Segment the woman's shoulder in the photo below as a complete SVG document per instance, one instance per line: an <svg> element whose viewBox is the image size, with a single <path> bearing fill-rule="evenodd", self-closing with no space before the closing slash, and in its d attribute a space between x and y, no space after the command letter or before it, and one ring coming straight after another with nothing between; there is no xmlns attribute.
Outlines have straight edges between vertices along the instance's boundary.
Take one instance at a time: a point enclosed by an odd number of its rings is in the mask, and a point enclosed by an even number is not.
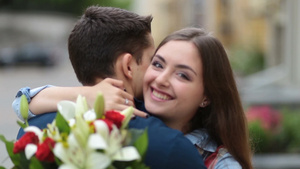
<svg viewBox="0 0 300 169"><path fill-rule="evenodd" d="M243 168L240 165L234 158L227 150L224 146L218 146L216 142L210 137L206 129L197 129L186 135L185 136L195 145L196 145L198 149L200 149L202 153L204 160L207 165L208 169L235 169L239 169Z"/></svg>
<svg viewBox="0 0 300 169"><path fill-rule="evenodd" d="M233 156L228 152L226 148L222 148L224 149L220 149L218 153L217 162L213 168L216 169L242 169L241 165L236 161L238 160L235 160Z"/></svg>

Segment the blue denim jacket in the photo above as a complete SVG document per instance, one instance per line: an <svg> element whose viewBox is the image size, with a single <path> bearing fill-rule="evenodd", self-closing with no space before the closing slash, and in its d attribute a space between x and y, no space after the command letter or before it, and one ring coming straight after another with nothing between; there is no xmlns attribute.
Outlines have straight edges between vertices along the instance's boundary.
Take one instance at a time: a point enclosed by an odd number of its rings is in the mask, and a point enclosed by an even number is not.
<svg viewBox="0 0 300 169"><path fill-rule="evenodd" d="M37 88L31 89L28 87L21 88L17 93L15 97L15 99L12 104L13 109L16 114L17 114L18 118L24 121L24 120L21 114L20 109L21 96L24 94L26 97L29 104L31 102L31 98L33 97L41 91L46 88L51 87L53 86L51 85L46 85ZM33 114L29 109L29 114L28 119L29 119L36 116L37 115Z"/></svg>
<svg viewBox="0 0 300 169"><path fill-rule="evenodd" d="M200 130L195 130L192 132L186 135L185 136L195 145L204 150L204 153L210 152L211 153L215 152L217 149L217 143L213 140L211 139L209 135L205 129L198 129ZM218 156L218 160L214 168L215 169L242 169L242 167L240 165L229 152L226 151L225 153ZM205 159L207 157L203 157L205 161Z"/></svg>

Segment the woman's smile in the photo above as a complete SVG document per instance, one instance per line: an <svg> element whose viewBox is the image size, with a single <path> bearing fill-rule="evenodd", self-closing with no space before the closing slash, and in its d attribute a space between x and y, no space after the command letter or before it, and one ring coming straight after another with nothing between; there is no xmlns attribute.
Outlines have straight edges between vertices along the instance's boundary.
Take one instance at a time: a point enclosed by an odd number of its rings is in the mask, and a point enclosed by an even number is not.
<svg viewBox="0 0 300 169"><path fill-rule="evenodd" d="M151 95L152 99L159 101L164 101L171 100L172 98L171 96L167 94L154 89L155 88L151 88L152 93Z"/></svg>

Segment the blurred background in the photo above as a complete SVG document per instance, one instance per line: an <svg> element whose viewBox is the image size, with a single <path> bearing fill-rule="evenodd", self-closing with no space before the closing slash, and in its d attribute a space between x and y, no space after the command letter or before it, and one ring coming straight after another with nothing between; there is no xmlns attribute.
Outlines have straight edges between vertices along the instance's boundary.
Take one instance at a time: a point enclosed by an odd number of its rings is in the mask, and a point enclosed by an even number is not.
<svg viewBox="0 0 300 169"><path fill-rule="evenodd" d="M51 84L59 86L76 86L80 85L77 80L68 59L67 46L67 38L76 21L88 5L114 6L130 10L142 15L153 15L152 30L156 45L168 34L181 28L193 26L202 27L213 33L224 45L228 53L236 78L249 123L249 128L254 150L254 156L253 161L256 168L264 169L271 168L300 168L300 134L297 130L300 126L300 61L300 1L296 0L151 0L55 0L48 1L43 0L0 0L0 128L0 132L9 140L15 139L19 126L15 123L18 119L12 109L11 104L19 88L26 86L37 87L47 84ZM4 144L0 142L0 166L11 167L11 163L8 159Z"/></svg>

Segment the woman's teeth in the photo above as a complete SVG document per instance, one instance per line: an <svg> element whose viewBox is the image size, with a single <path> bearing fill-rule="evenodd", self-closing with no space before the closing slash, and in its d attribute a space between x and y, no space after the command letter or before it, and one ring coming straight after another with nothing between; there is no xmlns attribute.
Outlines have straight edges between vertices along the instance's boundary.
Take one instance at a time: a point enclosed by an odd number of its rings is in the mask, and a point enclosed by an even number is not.
<svg viewBox="0 0 300 169"><path fill-rule="evenodd" d="M160 93L156 92L158 91L153 90L153 95L158 98L164 100L170 100L171 98L167 95Z"/></svg>

